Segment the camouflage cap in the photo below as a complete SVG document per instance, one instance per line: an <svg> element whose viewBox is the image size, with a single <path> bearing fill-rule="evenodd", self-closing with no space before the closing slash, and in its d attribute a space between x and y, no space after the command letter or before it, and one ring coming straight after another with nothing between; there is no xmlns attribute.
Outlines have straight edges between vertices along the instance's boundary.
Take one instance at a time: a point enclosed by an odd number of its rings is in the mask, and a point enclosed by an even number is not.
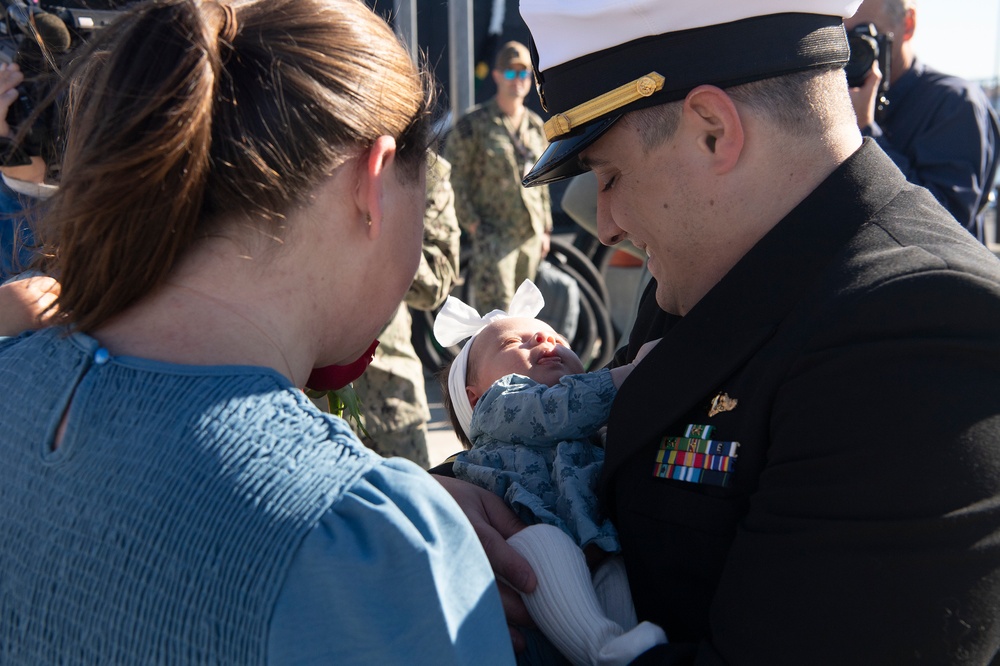
<svg viewBox="0 0 1000 666"><path fill-rule="evenodd" d="M516 66L520 66L528 70L532 70L532 64L530 55L526 46L516 41L509 41L503 45L497 54L495 61L494 69L501 71L512 68Z"/></svg>

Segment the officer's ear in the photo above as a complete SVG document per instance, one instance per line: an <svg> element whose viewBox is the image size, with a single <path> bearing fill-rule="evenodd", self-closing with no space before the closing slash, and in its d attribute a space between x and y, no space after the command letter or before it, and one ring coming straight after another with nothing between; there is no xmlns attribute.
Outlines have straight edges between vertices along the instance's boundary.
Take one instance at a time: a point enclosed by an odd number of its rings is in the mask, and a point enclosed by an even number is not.
<svg viewBox="0 0 1000 666"><path fill-rule="evenodd" d="M699 151L710 161L710 170L717 175L725 174L734 168L740 157L744 144L744 129L740 115L732 99L722 90L716 86L703 85L691 91L685 99L682 114L688 121L693 129Z"/></svg>

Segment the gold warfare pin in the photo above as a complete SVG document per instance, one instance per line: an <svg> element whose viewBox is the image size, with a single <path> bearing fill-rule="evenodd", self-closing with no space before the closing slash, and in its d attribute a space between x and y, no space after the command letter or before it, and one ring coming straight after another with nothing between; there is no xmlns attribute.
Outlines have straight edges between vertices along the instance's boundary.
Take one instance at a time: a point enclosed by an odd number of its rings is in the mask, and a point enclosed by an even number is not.
<svg viewBox="0 0 1000 666"><path fill-rule="evenodd" d="M738 400L730 397L726 393L722 392L717 395L712 399L708 413L708 417L712 417L720 413L730 411L736 407Z"/></svg>

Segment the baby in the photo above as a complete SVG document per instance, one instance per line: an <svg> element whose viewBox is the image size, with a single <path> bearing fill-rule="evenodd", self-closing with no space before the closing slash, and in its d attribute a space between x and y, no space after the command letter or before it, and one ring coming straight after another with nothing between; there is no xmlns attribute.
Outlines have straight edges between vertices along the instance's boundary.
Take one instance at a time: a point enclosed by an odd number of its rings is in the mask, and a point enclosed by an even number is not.
<svg viewBox="0 0 1000 666"><path fill-rule="evenodd" d="M557 649L574 664L626 664L654 645L667 641L662 629L650 623L637 624L624 568L616 531L610 521L599 514L595 488L604 457L603 448L591 441L606 422L617 390L633 368L656 343L646 343L631 365L585 373L581 360L549 325L535 317L544 303L541 294L529 280L518 288L509 312L495 310L484 316L450 296L435 321L434 334L445 347L471 337L448 370L443 396L456 431L468 449L457 456L453 468L455 476L496 493L530 526L507 540L531 564L539 583L534 593L522 596L533 619ZM587 562L597 566L592 578Z"/></svg>

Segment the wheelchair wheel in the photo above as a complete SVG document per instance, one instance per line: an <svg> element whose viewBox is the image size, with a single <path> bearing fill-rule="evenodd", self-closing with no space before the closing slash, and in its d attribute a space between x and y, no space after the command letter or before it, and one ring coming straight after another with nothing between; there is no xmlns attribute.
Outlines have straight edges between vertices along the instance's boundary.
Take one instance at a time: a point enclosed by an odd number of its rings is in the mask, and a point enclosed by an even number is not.
<svg viewBox="0 0 1000 666"><path fill-rule="evenodd" d="M591 320L593 328L588 330L588 339L575 340L571 343L584 362L584 367L589 370L601 368L611 360L615 350L617 338L607 305L593 289L587 280L577 274L573 268L568 265L559 268L578 281L581 299L580 305L581 319L577 329L582 329L585 316Z"/></svg>

